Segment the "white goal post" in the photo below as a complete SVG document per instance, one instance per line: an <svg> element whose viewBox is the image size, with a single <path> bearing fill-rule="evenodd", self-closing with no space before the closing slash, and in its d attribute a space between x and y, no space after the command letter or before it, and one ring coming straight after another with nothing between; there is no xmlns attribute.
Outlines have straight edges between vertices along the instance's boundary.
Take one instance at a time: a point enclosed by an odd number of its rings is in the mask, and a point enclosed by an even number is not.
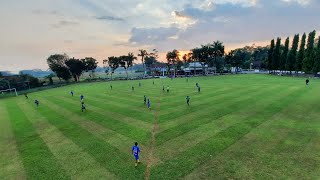
<svg viewBox="0 0 320 180"><path fill-rule="evenodd" d="M12 88L10 89L0 90L0 95L6 93L10 92L8 93L10 93L14 91L15 95L18 96L18 94L16 90L16 88Z"/></svg>

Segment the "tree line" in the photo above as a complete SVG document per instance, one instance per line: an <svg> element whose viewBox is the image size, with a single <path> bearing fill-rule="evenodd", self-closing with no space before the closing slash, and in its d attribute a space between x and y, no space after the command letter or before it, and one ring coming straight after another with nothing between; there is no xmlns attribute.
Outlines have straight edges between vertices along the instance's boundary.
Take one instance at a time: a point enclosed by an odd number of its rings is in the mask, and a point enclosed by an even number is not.
<svg viewBox="0 0 320 180"><path fill-rule="evenodd" d="M271 40L270 47L268 52L267 65L268 70L271 72L282 71L280 72L286 71L290 72L291 75L293 71L296 73L301 72L301 71L309 74L314 73L312 74L317 74L320 70L320 35L317 40L315 39L316 31L314 30L308 34L308 39L306 39L306 33L302 34L301 41L299 34L294 35L290 49L289 50L290 39L288 36L285 40L284 45L281 44L281 38L273 39Z"/></svg>
<svg viewBox="0 0 320 180"><path fill-rule="evenodd" d="M139 49L137 56L141 57L141 62L143 66L144 76L148 71L152 73L152 69L158 66L166 66L168 72L173 71L174 77L177 71L193 63L194 73L196 73L196 67L195 62L201 63L203 75L205 72L205 67L213 67L215 72L231 72L231 67L235 67L237 73L239 69L247 69L251 68L266 69L274 73L278 71L284 72L290 72L290 75L294 70L297 74L300 71L317 74L320 70L320 37L315 40L316 31L311 31L308 36L307 40L305 32L300 39L299 33L294 36L290 48L290 37L285 38L284 44L281 44L281 38L273 39L269 46L263 47L253 45L235 49L227 53L225 51L225 47L221 41L216 41L191 49L188 53L181 55L179 51L175 49L166 53L166 62L158 62L158 51L154 48L150 53L143 49ZM78 81L83 72L91 72L92 76L97 66L97 60L89 56L83 59L70 58L65 54L53 54L46 60L51 70L55 73L57 77L66 80L66 81L73 77L75 81ZM138 59L131 51L127 55L117 56L111 56L102 61L105 66L107 74L111 74L111 78L116 69L120 67L124 68L128 80L128 69L133 66L133 62Z"/></svg>
<svg viewBox="0 0 320 180"><path fill-rule="evenodd" d="M84 73L82 72L87 72L92 73L89 75L93 77L94 71L97 67L98 62L97 61L97 60L91 57L87 57L82 59L70 58L65 54L55 54L48 57L47 62L50 69L54 72L59 79L62 79L66 81L70 80L73 76L74 80L74 81L78 82L80 80L80 76Z"/></svg>

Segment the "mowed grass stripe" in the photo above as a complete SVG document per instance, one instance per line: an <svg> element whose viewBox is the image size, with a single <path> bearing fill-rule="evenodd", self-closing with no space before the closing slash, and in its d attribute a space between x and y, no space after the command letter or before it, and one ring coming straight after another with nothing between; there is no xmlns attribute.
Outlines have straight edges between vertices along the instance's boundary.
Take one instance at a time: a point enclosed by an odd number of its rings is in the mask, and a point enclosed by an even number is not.
<svg viewBox="0 0 320 180"><path fill-rule="evenodd" d="M285 108L289 104L295 100L291 97L297 97L301 96L304 88L301 88L287 94L284 98L279 101L274 103L266 108L263 113L260 114L251 119L246 120L236 124L219 133L212 139L205 141L177 156L173 159L166 161L162 164L158 166L151 171L151 179L161 179L161 177L169 177L166 179L175 179L183 177L189 173L197 167L205 162L209 159L214 157L236 142L250 132L250 131L271 118L275 114L279 112Z"/></svg>
<svg viewBox="0 0 320 180"><path fill-rule="evenodd" d="M29 122L22 109L19 108L15 102L11 101L7 101L7 108L13 129L16 139L17 145L26 173L28 179L48 179L48 177L55 179L70 179L70 176L66 172L61 166L55 156L51 152L39 135L34 128L31 122Z"/></svg>
<svg viewBox="0 0 320 180"><path fill-rule="evenodd" d="M171 107L175 107L186 103L185 98L188 94L192 99L191 100L192 104L194 102L200 101L203 103L208 102L207 98L209 97L211 98L220 97L224 95L234 94L234 89L229 87L225 87L217 90L215 88L214 91L212 91L204 93L197 93L199 92L193 93L183 93L186 95L174 96L164 98L163 106L161 109L162 112L161 116L165 117L165 116L173 113L177 111L177 109ZM194 101L195 98L198 101Z"/></svg>
<svg viewBox="0 0 320 180"><path fill-rule="evenodd" d="M85 129L84 129L79 125L71 121L62 115L57 114L53 111L46 105L42 104L38 109L38 112L44 117L53 125L62 132L65 136L71 140L94 158L98 162L105 168L110 172L123 179L134 179L143 177L143 169L144 165L142 164L140 168L132 174L133 166L129 166L133 163L132 161L132 157L125 153L123 153L118 149L110 144L96 137ZM56 116L52 116L53 113ZM130 150L130 147L127 148Z"/></svg>
<svg viewBox="0 0 320 180"><path fill-rule="evenodd" d="M110 105L107 106L105 102L101 103L101 98L99 102L99 100L94 100L90 98L90 99L85 100L85 104L89 107L87 108L94 111L94 112L98 112L103 115L107 117L111 117L116 120L121 121L127 124L134 126L138 128L147 129L151 128L152 124L151 122L146 122L146 120L143 121L135 118L131 116L131 113L126 114L122 113L119 113L119 111L123 111L123 108L116 107L112 105L113 101ZM75 105L72 106L77 106L77 107L81 108L80 102L76 99L68 97L64 97L64 100ZM150 115L149 119L152 119L152 116ZM141 116L144 113L140 112Z"/></svg>
<svg viewBox="0 0 320 180"><path fill-rule="evenodd" d="M317 179L319 176L319 169L320 159L315 159L320 149L320 144L313 141L320 138L320 132L318 128L314 126L320 114L318 99L313 96L315 92L310 91L296 99L294 105L293 102L280 112L276 114L269 120L259 126L220 154L208 162L200 166L185 178L189 179L211 177L221 178L226 177L233 179L290 179L294 178L303 179ZM304 117L300 117L303 106L308 109L309 113L304 113Z"/></svg>
<svg viewBox="0 0 320 180"><path fill-rule="evenodd" d="M123 103L117 103L117 101L110 101L108 100L101 103L101 98L103 98L104 97L96 98L91 98L87 100L86 99L86 103L94 105L94 106L99 108L104 109L107 111L113 112L113 114L119 114L119 116L125 117L128 119L133 120L136 122L143 121L139 124L146 125L150 128L151 123L150 119L151 121L153 118L153 114L148 111L147 110L146 112L147 108L144 104L143 106L143 101L135 103L131 105L126 105ZM139 110L135 110L134 106L135 107L139 107L140 109Z"/></svg>
<svg viewBox="0 0 320 180"><path fill-rule="evenodd" d="M244 94L250 92L254 92L254 91L259 89L261 87L252 87L249 89L244 89L237 92L223 94L223 93L219 94L216 96L212 96L212 98L208 97L210 96L201 95L193 97L191 97L190 103L190 107L189 107L185 104L185 100L180 102L180 105L183 105L187 108L183 109L179 108L179 111L176 111L176 113L172 113L164 115L160 115L159 119L160 123L160 124L167 123L167 122L172 120L173 119L183 118L187 117L191 114L196 112L196 113L200 110L204 112L210 112L212 109L213 105L223 104L223 103L231 101L234 102L234 100L238 98L243 98L239 95ZM168 105L166 106L170 106L172 105ZM206 110L211 110L209 111Z"/></svg>
<svg viewBox="0 0 320 180"><path fill-rule="evenodd" d="M185 121L186 123L175 126L173 128L167 129L157 134L157 145L160 145L167 141L171 139L182 135L190 131L191 130L200 126L203 124L209 123L213 119L217 119L225 115L230 113L236 109L240 108L243 106L240 104L244 104L248 103L254 99L254 95L259 95L263 94L264 91L258 91L254 93L253 92L252 96L244 96L234 97L228 100L224 101L224 105L223 107L219 106L209 108L212 110L207 113L198 114L200 113L198 112L194 114L194 118L190 119L189 118L191 117L186 116ZM204 119L208 116L212 117L210 118L212 119Z"/></svg>
<svg viewBox="0 0 320 180"><path fill-rule="evenodd" d="M42 100L51 110L55 111L55 113L62 115L75 123L79 124L82 128L87 130L92 134L99 138L100 139L105 141L123 152L131 155L131 151L128 151L128 147L132 146L133 142L137 140L133 140L114 131L102 126L98 124L93 121L89 120L78 114L72 112L66 109L61 108L59 105L61 104L59 100L55 100L53 99L50 101L46 100ZM141 144L140 145L141 149L146 149L145 145Z"/></svg>
<svg viewBox="0 0 320 180"><path fill-rule="evenodd" d="M70 175L72 179L103 179L105 178L116 179L116 176L110 173L97 162L94 158L84 151L70 140L63 135L57 128L49 123L48 120L38 113L35 109L31 107L34 104L26 103L18 103L19 107L29 113L26 113L26 117L32 122L38 133L43 140L57 159L61 165Z"/></svg>
<svg viewBox="0 0 320 180"><path fill-rule="evenodd" d="M21 159L20 155L18 151L16 141L10 121L9 115L5 107L5 103L1 103L0 106L0 115L1 113L0 125L1 129L0 134L0 177L3 179L26 179L26 176L24 168Z"/></svg>
<svg viewBox="0 0 320 180"><path fill-rule="evenodd" d="M147 129L138 128L134 126L133 126L121 121L117 120L110 116L106 116L98 111L90 110L90 105L87 105L87 111L86 111L82 113L81 110L80 102L78 103L77 104L74 100L73 104L70 99L66 99L61 97L58 97L59 101L65 106L72 112L80 114L84 117L101 125L118 133L128 137L132 139L136 139L145 144L149 139L150 135L150 132L146 132L149 130ZM53 99L49 99L47 100L53 101Z"/></svg>
<svg viewBox="0 0 320 180"><path fill-rule="evenodd" d="M219 108L221 108L225 109L227 105L233 105L238 103L241 99L246 98L248 97L246 96L239 96L239 94L232 93L234 94L226 95L218 95L217 97L213 97L213 99L209 98L211 97L206 97L205 100L196 100L196 102L191 104L190 107L185 105L184 112L182 108L177 113L167 117L168 119L160 125L160 131L158 132L163 132L187 123L191 120L196 119L205 118L207 117L214 112ZM254 91L258 89L257 87L250 90L249 91L251 91L256 92ZM248 91L240 91L242 94L242 92L247 93ZM160 119L164 118L161 115ZM222 103L224 106L220 106Z"/></svg>
<svg viewBox="0 0 320 180"><path fill-rule="evenodd" d="M200 126L183 135L177 137L169 140L162 145L157 148L157 156L162 158L160 159L164 161L174 157L178 154L196 145L201 142L213 137L218 133L239 122L240 121L253 117L260 113L262 113L265 108L276 101L282 97L283 93L279 93L273 89L269 89L269 90L263 98L260 98L255 102L241 108L235 110L231 113L223 116L208 123ZM209 116L205 119L212 119ZM266 100L265 98L268 98L270 99ZM273 99L269 98L269 97L272 97ZM179 147L178 149L175 147Z"/></svg>

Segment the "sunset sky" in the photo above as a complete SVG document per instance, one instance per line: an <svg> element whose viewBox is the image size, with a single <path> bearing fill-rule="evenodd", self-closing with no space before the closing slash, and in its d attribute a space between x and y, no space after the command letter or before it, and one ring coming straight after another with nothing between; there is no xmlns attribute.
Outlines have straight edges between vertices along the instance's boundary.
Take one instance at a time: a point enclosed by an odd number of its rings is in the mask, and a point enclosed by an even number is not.
<svg viewBox="0 0 320 180"><path fill-rule="evenodd" d="M278 36L283 37L314 30L320 30L320 0L175 0L52 0L0 0L0 17L1 21L0 36L0 71L8 70L12 71L39 68L44 70L48 69L46 62L48 56L55 53L66 53L71 57L82 58L92 56L101 62L109 56L116 56L133 52L137 55L138 49L142 48L148 50L157 49L161 54L160 60L164 60L163 53L174 49L186 50L218 40L223 42L227 50L248 45L266 45L273 38Z"/></svg>

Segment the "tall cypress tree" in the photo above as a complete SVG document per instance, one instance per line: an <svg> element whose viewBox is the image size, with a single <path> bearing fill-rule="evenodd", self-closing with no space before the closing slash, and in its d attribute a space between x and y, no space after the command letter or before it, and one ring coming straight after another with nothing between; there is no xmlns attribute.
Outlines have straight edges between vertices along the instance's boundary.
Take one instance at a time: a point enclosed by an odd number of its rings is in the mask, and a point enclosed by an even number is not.
<svg viewBox="0 0 320 180"><path fill-rule="evenodd" d="M272 69L272 61L274 48L275 44L274 45L274 40L275 39L271 40L271 43L270 48L268 52L267 67L270 72Z"/></svg>
<svg viewBox="0 0 320 180"><path fill-rule="evenodd" d="M318 40L317 46L316 50L314 62L313 71L314 74L317 74L317 72L320 72L320 37L319 35Z"/></svg>
<svg viewBox="0 0 320 180"><path fill-rule="evenodd" d="M304 33L301 40L299 51L297 55L295 66L297 72L302 70L302 62L304 58L305 48L306 38L306 34Z"/></svg>
<svg viewBox="0 0 320 180"><path fill-rule="evenodd" d="M299 40L299 34L296 34L293 39L292 47L291 48L289 53L287 57L286 64L286 70L290 71L290 75L295 68L295 65L297 53L298 46Z"/></svg>
<svg viewBox="0 0 320 180"><path fill-rule="evenodd" d="M275 47L273 52L272 63L273 70L279 70L280 66L280 55L281 57L280 50L281 42L281 38L278 37L276 43Z"/></svg>
<svg viewBox="0 0 320 180"><path fill-rule="evenodd" d="M309 73L312 71L313 66L314 62L315 52L314 46L315 38L316 31L315 30L311 32L310 32L308 36L307 47L306 51L305 52L305 56L303 60L302 69L304 72Z"/></svg>
<svg viewBox="0 0 320 180"><path fill-rule="evenodd" d="M286 67L286 62L288 54L289 48L289 37L287 37L285 41L285 46L284 46L282 51L281 51L280 66L280 70L287 70Z"/></svg>

